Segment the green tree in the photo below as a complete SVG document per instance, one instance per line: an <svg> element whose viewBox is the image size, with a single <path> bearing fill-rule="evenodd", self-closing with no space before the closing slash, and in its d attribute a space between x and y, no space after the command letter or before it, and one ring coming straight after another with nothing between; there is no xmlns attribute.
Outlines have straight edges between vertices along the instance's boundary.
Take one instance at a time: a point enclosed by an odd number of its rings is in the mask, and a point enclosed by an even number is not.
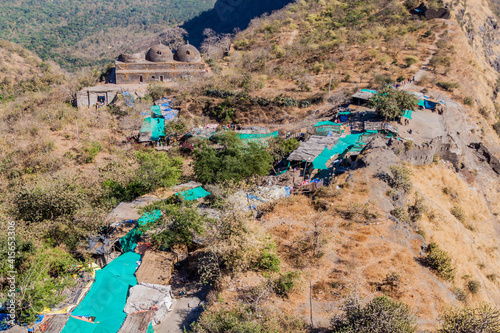
<svg viewBox="0 0 500 333"><path fill-rule="evenodd" d="M410 169L403 165L391 165L390 168L392 175L390 182L391 187L398 189L402 189L404 192L408 192L412 189L412 184L411 177L412 173Z"/></svg>
<svg viewBox="0 0 500 333"><path fill-rule="evenodd" d="M449 254L445 251L441 250L436 243L430 243L427 249L427 256L425 260L427 265L439 276L444 279L448 281L452 281L455 276L455 267L453 266L452 259Z"/></svg>
<svg viewBox="0 0 500 333"><path fill-rule="evenodd" d="M500 309L484 303L474 308L467 308L469 307L450 309L441 315L442 326L438 330L439 333L496 333L500 332Z"/></svg>
<svg viewBox="0 0 500 333"><path fill-rule="evenodd" d="M286 157L300 146L300 142L294 138L290 139L286 139L279 137L270 140L268 146L268 150L273 156L275 161L278 161Z"/></svg>
<svg viewBox="0 0 500 333"><path fill-rule="evenodd" d="M415 320L409 308L406 304L395 301L386 296L381 296L374 299L363 307L357 298L352 297L347 299L344 305L344 313L333 318L332 321L332 332L338 333L415 333Z"/></svg>
<svg viewBox="0 0 500 333"><path fill-rule="evenodd" d="M395 120L399 118L403 115L404 110L414 110L418 102L415 96L402 90L393 89L390 87L384 87L383 89L379 90L379 92L370 99L369 104L370 106L375 108L378 113L386 120Z"/></svg>
<svg viewBox="0 0 500 333"><path fill-rule="evenodd" d="M164 248L169 248L176 245L182 245L191 246L195 238L202 235L205 230L205 224L208 220L205 216L199 214L196 208L187 206L182 204L166 204L159 207L162 212L162 217L156 224L156 231L152 237L154 243Z"/></svg>
<svg viewBox="0 0 500 333"><path fill-rule="evenodd" d="M233 180L237 182L255 175L263 176L267 174L271 168L272 164L273 158L265 148L255 143L245 144L233 134L222 135L218 138L219 142L226 147L220 150L206 146L201 149L196 150L194 154L194 170L198 180L204 183L213 183Z"/></svg>

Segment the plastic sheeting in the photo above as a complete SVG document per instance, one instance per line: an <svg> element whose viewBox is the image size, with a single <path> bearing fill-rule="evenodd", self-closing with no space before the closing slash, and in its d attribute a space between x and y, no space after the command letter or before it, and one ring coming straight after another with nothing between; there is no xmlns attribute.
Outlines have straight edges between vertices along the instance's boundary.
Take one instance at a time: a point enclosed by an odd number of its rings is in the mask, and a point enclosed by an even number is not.
<svg viewBox="0 0 500 333"><path fill-rule="evenodd" d="M171 292L171 286L160 285L156 284L142 283L131 288L129 294L126 305L123 311L128 314L140 311L147 311L153 307L158 309L154 315L154 320L155 324L160 323L170 309L173 303L173 300Z"/></svg>
<svg viewBox="0 0 500 333"><path fill-rule="evenodd" d="M62 332L63 333L98 333L117 332L125 320L126 314L123 310L126 303L129 288L138 284L134 274L137 268L137 262L140 261L140 255L132 252L128 252L115 259L103 269L96 272L96 280L88 294L72 313L72 316L91 317L96 317L93 323L88 322L72 317L70 317Z"/></svg>
<svg viewBox="0 0 500 333"><path fill-rule="evenodd" d="M177 194L181 196L184 200L189 201L195 200L206 197L207 196L211 194L211 193L207 191L200 186L192 189L176 193Z"/></svg>
<svg viewBox="0 0 500 333"><path fill-rule="evenodd" d="M402 117L404 117L408 119L412 119L412 115L413 111L411 110L404 110L403 113Z"/></svg>
<svg viewBox="0 0 500 333"><path fill-rule="evenodd" d="M350 134L343 138L340 138L338 143L331 149L325 148L313 161L313 168L316 169L324 170L328 169L326 164L333 156L338 155L342 155L348 149L356 144L362 135L361 132L357 134Z"/></svg>
<svg viewBox="0 0 500 333"><path fill-rule="evenodd" d="M125 252L134 251L137 245L137 242L143 234L144 231L148 229L155 222L161 217L161 212L158 210L151 212L146 212L138 221L138 225L133 229L126 235L120 239L120 243L122 247L122 251Z"/></svg>

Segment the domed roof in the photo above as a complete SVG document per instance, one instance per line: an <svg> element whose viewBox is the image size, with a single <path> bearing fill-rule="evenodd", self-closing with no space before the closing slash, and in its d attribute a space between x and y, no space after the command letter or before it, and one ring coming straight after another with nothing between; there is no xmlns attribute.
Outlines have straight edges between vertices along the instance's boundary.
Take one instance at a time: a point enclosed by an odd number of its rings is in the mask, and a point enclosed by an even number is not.
<svg viewBox="0 0 500 333"><path fill-rule="evenodd" d="M118 61L128 63L138 62L142 60L143 60L144 56L143 53L138 53L134 54L121 54L117 59Z"/></svg>
<svg viewBox="0 0 500 333"><path fill-rule="evenodd" d="M171 51L170 48L162 44L158 44L150 48L146 55L146 60L153 62L166 62L171 61L173 60L173 56Z"/></svg>
<svg viewBox="0 0 500 333"><path fill-rule="evenodd" d="M189 44L185 44L185 45L180 46L177 50L174 56L175 61L186 62L196 62L201 60L201 55L199 51L193 46Z"/></svg>

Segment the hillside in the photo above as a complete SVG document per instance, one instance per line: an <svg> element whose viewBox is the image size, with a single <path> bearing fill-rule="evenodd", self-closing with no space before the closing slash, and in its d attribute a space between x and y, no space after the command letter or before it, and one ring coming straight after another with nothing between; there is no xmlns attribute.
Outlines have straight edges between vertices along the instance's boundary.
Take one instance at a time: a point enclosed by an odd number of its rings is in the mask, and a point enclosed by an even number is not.
<svg viewBox="0 0 500 333"><path fill-rule="evenodd" d="M169 27L190 19L213 6L215 0L204 0L200 1L182 0L130 1L126 0L100 1L87 0L83 1L68 0L48 1L37 0L33 1L16 0L0 3L0 39L5 39L19 44L35 52L44 60L53 60L65 68L73 69L91 65L105 64L122 52L136 52L151 45L143 46L143 41L154 37Z"/></svg>
<svg viewBox="0 0 500 333"><path fill-rule="evenodd" d="M213 9L184 23L192 42L199 43L203 28L210 27L217 33L201 45L208 69L205 77L143 87L145 95L119 94L111 105L76 109L72 104L77 90L96 84L101 73L84 71L67 76L57 65L11 42L0 43L0 96L0 218L16 223L18 260L14 263L22 286L16 300L19 322L31 324L46 307L54 311L43 320L74 320L77 315L91 318L80 325L105 326L107 310L122 316L111 324L118 329L125 319L123 302L131 297L130 289L141 281L171 285L175 303L159 324L146 317L140 325L161 333L318 332L454 333L445 326L463 325L456 317L470 319L466 333L483 324L483 313L496 333L500 328L500 100L498 32L495 4L471 0L448 3L437 0L427 2L433 9L448 5L450 19L423 19L409 13L420 1L378 0L318 0L259 2L218 0ZM116 50L133 52L142 37L157 38L167 18L154 16L151 1L140 8L123 1L125 17L138 10L136 20L112 23L120 29L86 36L70 33L73 51L59 53L63 64L74 54L87 61L100 61ZM102 267L91 287L101 288L120 280L112 293L88 292L87 304L97 297L114 308L72 309L72 317L60 313L65 296L76 284L85 286L92 261ZM106 270L116 257L132 257L131 263L143 260L137 271L117 273L117 281ZM8 254L0 250L0 302L8 298ZM142 143L139 128L165 123L163 138ZM291 157L303 143L317 140L315 158ZM96 34L113 43L103 54L95 50ZM312 138L320 121L331 127L328 137ZM351 97L362 88L372 96L364 106ZM0 245L7 249L7 224L1 224ZM420 97L435 104L435 109L415 108ZM156 117L165 105L162 96L169 100L167 107L180 110ZM55 38L52 53L71 45ZM317 157L335 151L340 150L321 166ZM97 18L112 6L95 4ZM191 185L202 194L194 199L186 194ZM119 37L129 29L134 32L126 43ZM243 28L228 40L225 34L235 27ZM382 125L378 130L369 130L366 123ZM132 315L153 315L148 308ZM346 115L347 123L332 122ZM26 36L41 34L25 29ZM389 117L386 109L400 114ZM411 119L401 117L406 109Z"/></svg>

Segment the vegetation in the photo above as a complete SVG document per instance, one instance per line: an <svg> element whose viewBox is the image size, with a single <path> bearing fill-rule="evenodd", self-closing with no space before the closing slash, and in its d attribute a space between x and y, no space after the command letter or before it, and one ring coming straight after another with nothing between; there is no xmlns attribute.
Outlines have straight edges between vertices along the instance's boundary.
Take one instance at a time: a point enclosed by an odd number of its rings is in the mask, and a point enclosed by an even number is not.
<svg viewBox="0 0 500 333"><path fill-rule="evenodd" d="M447 91L449 91L451 92L456 89L460 87L459 83L453 82L445 82L441 81L436 83L437 86Z"/></svg>
<svg viewBox="0 0 500 333"><path fill-rule="evenodd" d="M332 318L332 332L339 333L382 333L386 332L403 333L410 333L415 332L415 321L409 307L403 303L395 301L385 295L374 299L364 306L360 304L359 300L353 297L347 299L344 305L344 314Z"/></svg>
<svg viewBox="0 0 500 333"><path fill-rule="evenodd" d="M477 294L481 288L481 284L479 281L471 280L467 282L467 288L471 293L472 294Z"/></svg>
<svg viewBox="0 0 500 333"><path fill-rule="evenodd" d="M67 68L73 69L84 66L104 64L109 61L121 51L137 51L133 45L146 36L159 35L166 27L183 22L212 7L215 1L211 0L200 1L192 0L171 0L166 3L158 0L133 2L118 0L104 2L67 0L56 2L46 2L41 0L29 1L16 0L0 4L0 39L6 39L22 45L35 52L44 60L53 60ZM161 11L157 9L168 5L169 11ZM117 40L121 40L125 43L117 45ZM136 33L143 30L142 34Z"/></svg>
<svg viewBox="0 0 500 333"><path fill-rule="evenodd" d="M378 113L386 120L395 120L400 118L403 114L405 110L414 110L418 102L415 96L402 90L397 90L390 87L383 87L377 94L373 96L369 102L370 106L375 108Z"/></svg>
<svg viewBox="0 0 500 333"><path fill-rule="evenodd" d="M302 320L281 314L274 313L267 310L262 310L257 313L249 307L242 307L240 306L229 309L225 308L217 310L209 310L204 312L199 322L195 323L192 331L196 333L219 333L223 332L232 333L237 333L284 332L297 333L306 331L305 324Z"/></svg>
<svg viewBox="0 0 500 333"><path fill-rule="evenodd" d="M451 309L445 312L441 317L442 325L437 332L441 333L468 333L473 332L492 333L500 331L500 310L487 304L480 304L479 306L472 308L467 307Z"/></svg>
<svg viewBox="0 0 500 333"><path fill-rule="evenodd" d="M411 177L412 173L410 169L403 165L391 165L390 168L392 175L390 182L391 187L402 190L409 193L412 187Z"/></svg>
<svg viewBox="0 0 500 333"><path fill-rule="evenodd" d="M425 259L426 264L440 277L448 281L452 281L455 276L455 268L452 263L452 259L447 252L440 249L436 243L430 243L427 248L427 255Z"/></svg>
<svg viewBox="0 0 500 333"><path fill-rule="evenodd" d="M226 146L220 150L207 146L194 152L194 171L199 181L206 183L212 183L228 181L234 181L238 182L252 176L263 176L269 173L273 157L261 146L255 143L250 143L246 145L233 133L227 133L217 139Z"/></svg>

